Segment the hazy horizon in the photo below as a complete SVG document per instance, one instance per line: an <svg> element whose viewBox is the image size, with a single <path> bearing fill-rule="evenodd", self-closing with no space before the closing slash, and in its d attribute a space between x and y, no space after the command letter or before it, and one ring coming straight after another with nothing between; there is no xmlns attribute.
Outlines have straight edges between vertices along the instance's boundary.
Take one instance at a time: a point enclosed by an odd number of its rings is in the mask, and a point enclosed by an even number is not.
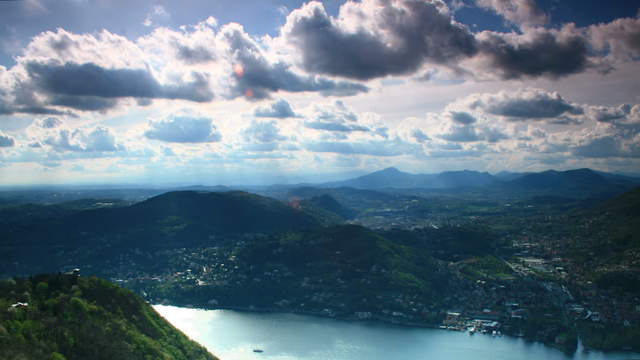
<svg viewBox="0 0 640 360"><path fill-rule="evenodd" d="M70 189L77 188L81 189L140 188L154 188L161 189L197 187L214 187L219 186L233 188L242 188L278 186L305 185L318 185L349 180L386 170L390 168L395 168L401 172L416 175L435 175L448 172L476 171L467 169L451 170L428 173L415 173L392 166L376 170L338 173L316 177L310 175L288 178L268 177L262 178L256 181L255 178L239 178L235 180L231 179L224 182L217 182L213 180L206 182L193 182L188 180L180 181L173 181L161 179L149 180L113 182L109 183L103 182L82 182L72 183L68 182L52 183L10 184L0 185L0 191L12 190L45 189ZM485 172L495 176L503 172L514 174L538 173L550 171L560 172L585 169L622 176L640 178L640 173L622 172L608 172L595 169L583 168L560 170L551 168L533 172L517 172L504 170L497 172Z"/></svg>
<svg viewBox="0 0 640 360"><path fill-rule="evenodd" d="M409 173L436 173L453 170L532 172L586 168L615 173L638 173L640 162L640 6L633 2L522 0L420 0L309 2L294 0L257 1L252 3L196 1L185 4L136 1L29 0L0 1L0 185L59 184L262 184L333 181L394 166Z"/></svg>

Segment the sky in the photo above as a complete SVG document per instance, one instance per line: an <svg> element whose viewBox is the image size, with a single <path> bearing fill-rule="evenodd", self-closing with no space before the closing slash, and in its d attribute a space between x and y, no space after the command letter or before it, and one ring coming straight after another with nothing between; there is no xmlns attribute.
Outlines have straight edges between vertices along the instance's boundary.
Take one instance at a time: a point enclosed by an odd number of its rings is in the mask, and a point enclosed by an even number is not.
<svg viewBox="0 0 640 360"><path fill-rule="evenodd" d="M316 1L276 0L184 0L179 2L154 0L0 0L0 185L69 184L270 184L335 180L392 166L415 174L467 169L494 173L590 168L607 172L640 173L640 0L404 0Z"/></svg>

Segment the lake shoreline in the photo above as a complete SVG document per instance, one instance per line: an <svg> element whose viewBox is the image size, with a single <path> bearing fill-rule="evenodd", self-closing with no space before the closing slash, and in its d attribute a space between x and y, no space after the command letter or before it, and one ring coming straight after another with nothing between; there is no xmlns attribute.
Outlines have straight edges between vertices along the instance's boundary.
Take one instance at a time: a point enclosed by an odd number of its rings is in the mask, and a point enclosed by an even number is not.
<svg viewBox="0 0 640 360"><path fill-rule="evenodd" d="M152 304L152 306L158 305L179 307L198 310L205 310L209 311L216 310L227 310L260 314L289 314L309 316L325 319L330 319L352 323L370 324L377 325L389 325L406 328L412 328L433 329L446 331L467 332L440 328L441 324L433 324L404 321L388 317L372 314L371 318L365 319L346 316L332 316L327 314L322 311L304 311L289 309L287 310L279 308L263 308L235 306L222 306L210 307L192 306L161 303ZM567 349L560 344L552 342L545 342L529 339L523 336L501 333L501 336L509 337L514 339L519 338L531 343L536 343L556 349L568 355L573 355L577 350L577 346L574 350ZM584 347L585 349L607 353L599 349L591 349ZM480 335L486 335L493 336L488 334L478 333Z"/></svg>
<svg viewBox="0 0 640 360"><path fill-rule="evenodd" d="M264 309L233 307L218 307L214 310L203 307L192 307L155 304L156 310L174 325L221 357L228 360L291 359L306 360L326 359L357 360L364 358L380 360L401 356L408 360L418 360L428 356L452 360L474 358L480 360L508 359L513 360L536 360L540 359L559 360L640 360L640 353L628 352L606 352L588 349L581 345L575 353L569 354L547 344L527 340L521 337L506 336L502 337L471 335L458 331L430 331L440 327L407 324L374 320L357 320L278 310L264 311ZM253 349L265 349L257 358Z"/></svg>

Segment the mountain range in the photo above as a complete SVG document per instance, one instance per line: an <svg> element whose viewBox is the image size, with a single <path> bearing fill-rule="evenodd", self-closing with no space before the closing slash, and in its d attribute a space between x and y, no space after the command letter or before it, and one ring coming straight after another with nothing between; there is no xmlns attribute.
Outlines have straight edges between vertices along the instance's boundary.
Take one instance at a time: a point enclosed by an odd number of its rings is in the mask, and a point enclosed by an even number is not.
<svg viewBox="0 0 640 360"><path fill-rule="evenodd" d="M487 172L472 171L468 170L443 172L436 174L413 174L401 171L393 167L382 170L358 177L342 181L317 184L318 187L332 188L339 187L351 187L359 189L467 189L481 188L493 191L521 191L563 195L582 194L587 197L592 196L609 196L627 191L640 184L640 179L628 176L595 171L590 169L580 169L564 171L549 170L537 173L521 173L503 172L493 175Z"/></svg>

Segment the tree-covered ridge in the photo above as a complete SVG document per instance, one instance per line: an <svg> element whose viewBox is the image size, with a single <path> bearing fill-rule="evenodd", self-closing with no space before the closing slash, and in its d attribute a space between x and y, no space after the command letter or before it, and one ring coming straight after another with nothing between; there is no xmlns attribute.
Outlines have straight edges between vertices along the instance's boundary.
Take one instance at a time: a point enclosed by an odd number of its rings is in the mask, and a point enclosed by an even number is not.
<svg viewBox="0 0 640 360"><path fill-rule="evenodd" d="M202 246L215 246L218 241L247 234L266 234L313 229L321 226L321 222L312 215L271 198L239 191L222 192L176 191L160 195L130 206L94 209L74 212L64 216L42 216L43 220L35 222L27 220L31 212L48 214L49 210L41 205L33 205L34 211L25 211L13 217L17 219L6 224L6 231L0 239L0 248L7 261L0 263L0 274L29 274L33 272L49 272L58 270L62 266L87 263L101 267L103 261L135 248L149 250L167 249ZM11 264L18 264L18 269Z"/></svg>
<svg viewBox="0 0 640 360"><path fill-rule="evenodd" d="M265 254L271 254L266 262L271 263L279 263L285 266L299 277L306 277L332 279L341 279L347 283L350 291L358 290L364 293L368 290L385 291L396 291L429 293L433 285L431 280L432 274L438 270L435 261L427 252L394 243L372 231L364 227L356 225L343 225L330 227L315 231L283 234L268 241L261 242L239 253L239 257L248 264L265 264Z"/></svg>
<svg viewBox="0 0 640 360"><path fill-rule="evenodd" d="M440 294L446 292L452 279L441 262L433 258L426 250L395 243L371 230L357 225L339 225L305 232L291 232L236 244L232 246L189 250L173 255L165 273L153 274L167 281L150 281L142 279L127 282L127 286L146 293L149 300L153 302L196 306L296 312L344 318L356 318L365 313L367 317L399 322L401 317L407 321L433 323L437 310L443 306Z"/></svg>
<svg viewBox="0 0 640 360"><path fill-rule="evenodd" d="M129 290L95 277L88 278L60 274L56 275L39 275L26 279L0 280L0 360L32 359L43 360L79 359L110 360L115 359L212 360L216 359L201 346L189 339L165 320L138 296Z"/></svg>

